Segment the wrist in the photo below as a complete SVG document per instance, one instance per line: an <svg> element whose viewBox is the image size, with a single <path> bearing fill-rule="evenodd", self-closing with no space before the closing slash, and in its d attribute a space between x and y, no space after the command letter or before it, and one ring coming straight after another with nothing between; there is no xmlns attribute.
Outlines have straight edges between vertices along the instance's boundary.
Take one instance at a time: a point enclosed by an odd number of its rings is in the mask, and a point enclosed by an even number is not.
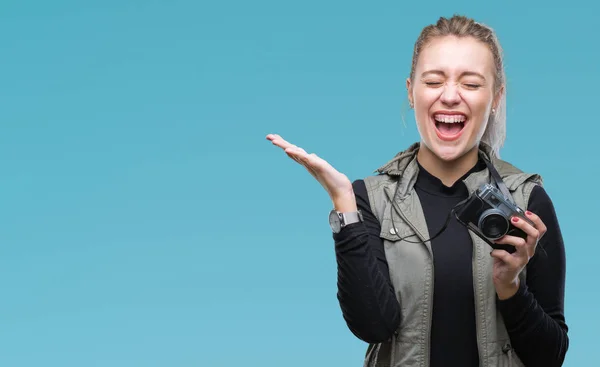
<svg viewBox="0 0 600 367"><path fill-rule="evenodd" d="M500 284L496 285L496 292L499 300L506 300L512 297L518 292L520 285L520 281L518 277L513 282L506 284Z"/></svg>
<svg viewBox="0 0 600 367"><path fill-rule="evenodd" d="M352 188L339 193L332 196L332 200L333 204L335 210L339 212L354 212L358 210L357 207L356 200L354 192Z"/></svg>

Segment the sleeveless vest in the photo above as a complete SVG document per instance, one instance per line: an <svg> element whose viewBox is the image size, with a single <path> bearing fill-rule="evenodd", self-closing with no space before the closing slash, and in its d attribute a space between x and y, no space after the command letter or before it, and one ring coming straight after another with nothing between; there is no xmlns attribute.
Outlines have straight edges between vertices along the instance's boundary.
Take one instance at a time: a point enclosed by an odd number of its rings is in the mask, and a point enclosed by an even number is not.
<svg viewBox="0 0 600 367"><path fill-rule="evenodd" d="M429 367L430 333L434 278L433 253L429 242L413 243L401 240L408 237L409 241L428 240L430 236L420 202L414 187L419 169L416 160L419 143L415 143L406 150L397 154L393 159L374 172L379 174L364 178L372 211L381 224L380 237L384 240L385 255L389 265L389 273L401 310L401 323L389 341L383 343L371 344L367 348L364 367ZM480 363L480 367L524 366L513 351L502 317L496 307L497 298L492 279L493 269L493 258L489 255L491 247L469 230L473 245L473 285L475 300L477 339ZM486 144L481 143L479 149L492 163L502 178L518 206L526 209L530 194L535 185L542 185L542 179L539 175L525 173L508 163L497 158ZM463 180L471 195L481 184L492 182L488 168L473 173ZM525 282L525 270L520 275L521 281ZM390 215L394 215L394 228ZM399 184L397 195L392 197Z"/></svg>

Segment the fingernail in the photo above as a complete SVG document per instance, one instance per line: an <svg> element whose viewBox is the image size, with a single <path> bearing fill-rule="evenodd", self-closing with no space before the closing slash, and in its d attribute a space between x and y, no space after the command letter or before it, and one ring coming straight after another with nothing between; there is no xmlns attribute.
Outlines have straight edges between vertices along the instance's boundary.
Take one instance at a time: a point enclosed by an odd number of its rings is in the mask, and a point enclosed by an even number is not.
<svg viewBox="0 0 600 367"><path fill-rule="evenodd" d="M525 215L532 215L533 213L529 211L524 212L527 214Z"/></svg>
<svg viewBox="0 0 600 367"><path fill-rule="evenodd" d="M518 217L514 217L513 216L512 221L516 223L517 221L518 223L519 219Z"/></svg>

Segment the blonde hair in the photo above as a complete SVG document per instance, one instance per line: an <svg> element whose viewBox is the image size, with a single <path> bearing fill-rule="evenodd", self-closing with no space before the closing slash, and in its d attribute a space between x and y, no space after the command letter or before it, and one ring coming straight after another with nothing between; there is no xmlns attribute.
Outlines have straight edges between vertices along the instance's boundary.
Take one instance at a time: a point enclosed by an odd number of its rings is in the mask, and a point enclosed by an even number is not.
<svg viewBox="0 0 600 367"><path fill-rule="evenodd" d="M504 87L504 92L498 104L495 108L495 113L490 114L486 128L481 140L492 148L492 151L498 158L500 149L503 145L506 137L506 99L505 74L501 47L494 31L489 27L464 16L456 15L450 18L440 17L436 24L429 25L424 28L415 43L410 75L411 82L413 82L416 65L421 51L432 39L445 36L468 37L472 37L484 43L489 47L494 59L495 69L494 92L497 93Z"/></svg>

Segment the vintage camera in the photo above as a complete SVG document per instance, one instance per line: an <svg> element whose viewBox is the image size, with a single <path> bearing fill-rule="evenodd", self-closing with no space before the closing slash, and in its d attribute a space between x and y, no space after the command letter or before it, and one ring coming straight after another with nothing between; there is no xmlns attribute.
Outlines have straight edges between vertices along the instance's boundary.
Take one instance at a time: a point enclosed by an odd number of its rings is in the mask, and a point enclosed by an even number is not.
<svg viewBox="0 0 600 367"><path fill-rule="evenodd" d="M515 205L507 198L498 189L491 185L486 183L474 192L461 207L455 211L455 215L458 221L474 232L494 249L503 249L510 253L516 252L515 247L511 245L497 244L493 242L505 235L510 235L527 239L526 233L512 224L511 219L514 215L534 226L533 222L526 217L523 210Z"/></svg>

